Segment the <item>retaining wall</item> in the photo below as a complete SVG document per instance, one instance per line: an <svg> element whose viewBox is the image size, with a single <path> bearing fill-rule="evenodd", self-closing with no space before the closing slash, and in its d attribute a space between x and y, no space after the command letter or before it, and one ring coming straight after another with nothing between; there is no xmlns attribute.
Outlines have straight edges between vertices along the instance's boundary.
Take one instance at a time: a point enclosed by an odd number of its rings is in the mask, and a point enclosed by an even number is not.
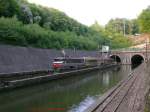
<svg viewBox="0 0 150 112"><path fill-rule="evenodd" d="M20 47L5 45L0 45L0 74L8 74L15 73L28 72L35 71L46 70L50 70L51 68L51 64L54 58L57 57L62 56L62 54L60 50L50 49L41 49L25 47ZM87 51L75 50L77 51L71 50L65 50L67 56L74 57L91 56L95 57L99 56L99 53L96 51Z"/></svg>

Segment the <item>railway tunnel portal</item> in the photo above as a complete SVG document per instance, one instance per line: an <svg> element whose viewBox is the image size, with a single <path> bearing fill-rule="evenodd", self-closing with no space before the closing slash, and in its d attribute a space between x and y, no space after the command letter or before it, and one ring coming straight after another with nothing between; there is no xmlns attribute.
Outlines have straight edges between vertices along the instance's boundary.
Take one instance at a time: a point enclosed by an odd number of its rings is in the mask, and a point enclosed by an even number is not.
<svg viewBox="0 0 150 112"><path fill-rule="evenodd" d="M110 58L114 59L117 63L125 64L138 65L144 62L145 62L150 59L150 52L142 51L135 51L137 52L133 51L117 51L113 52L112 50L110 57Z"/></svg>

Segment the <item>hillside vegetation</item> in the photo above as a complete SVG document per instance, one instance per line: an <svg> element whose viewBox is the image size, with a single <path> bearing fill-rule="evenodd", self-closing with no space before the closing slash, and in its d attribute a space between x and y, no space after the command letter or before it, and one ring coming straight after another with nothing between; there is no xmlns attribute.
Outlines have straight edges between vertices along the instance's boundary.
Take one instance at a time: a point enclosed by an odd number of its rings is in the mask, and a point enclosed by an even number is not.
<svg viewBox="0 0 150 112"><path fill-rule="evenodd" d="M39 6L38 6L34 4L30 4L25 0L0 0L0 43L3 44L7 44L23 46L27 46L43 48L54 48L58 49L67 48L76 49L95 50L99 48L103 45L108 45L112 47L110 48L120 48L127 47L131 45L131 43L128 39L124 37L122 33L110 31L101 26L96 22L91 26L89 27L80 23L73 19L69 17L64 13L56 9Z"/></svg>

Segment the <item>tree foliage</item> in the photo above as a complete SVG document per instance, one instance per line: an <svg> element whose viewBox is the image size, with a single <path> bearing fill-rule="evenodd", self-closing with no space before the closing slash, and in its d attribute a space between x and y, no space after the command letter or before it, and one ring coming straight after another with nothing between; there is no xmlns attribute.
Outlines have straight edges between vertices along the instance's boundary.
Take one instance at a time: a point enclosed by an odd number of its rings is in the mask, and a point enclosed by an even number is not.
<svg viewBox="0 0 150 112"><path fill-rule="evenodd" d="M140 28L140 31L146 33L150 33L150 5L147 9L143 10L141 14L139 15L138 20Z"/></svg>
<svg viewBox="0 0 150 112"><path fill-rule="evenodd" d="M9 17L11 17L15 15L19 15L20 12L18 3L16 2L18 1L12 0L0 0L0 16Z"/></svg>
<svg viewBox="0 0 150 112"><path fill-rule="evenodd" d="M107 31L114 33L126 34L127 35L131 34L135 34L139 32L138 24L136 20L135 19L131 20L130 20L123 18L115 18L117 19L112 19L107 23L105 28L106 28Z"/></svg>
<svg viewBox="0 0 150 112"><path fill-rule="evenodd" d="M110 45L114 48L121 47L128 47L130 44L130 42L127 42L126 39L119 35L111 35L113 38L110 38L110 33L105 32L105 28L96 23L90 27L84 25L69 17L64 13L56 9L39 6L32 4L27 3L25 0L0 0L0 17L1 15L0 22L0 41L1 43L17 45L26 46L38 47L43 48L54 48L58 49L65 48L72 48L80 49L93 50L99 48L104 44L106 45Z"/></svg>
<svg viewBox="0 0 150 112"><path fill-rule="evenodd" d="M91 27L93 30L99 32L99 36L100 34L103 38L99 41L101 42L100 45L108 45L112 48L121 48L130 46L132 44L127 37L123 36L123 34L115 31L114 32L113 28L112 28L113 26L112 24L108 24L110 25L109 27L107 26L107 28L105 28L102 26L100 26L96 21ZM95 38L96 40L94 41L99 40L99 38ZM111 26L112 26L111 28L110 26Z"/></svg>
<svg viewBox="0 0 150 112"><path fill-rule="evenodd" d="M78 36L74 33L68 31L64 32L57 32L43 28L37 24L28 24L24 25L23 23L18 21L17 18L13 17L14 18L6 18L2 17L1 19L0 17L0 41L1 43L17 45L26 46L38 47L43 48L54 48L58 49L65 48L73 48L90 50L98 48L97 47L97 43L94 41L88 38L82 36Z"/></svg>

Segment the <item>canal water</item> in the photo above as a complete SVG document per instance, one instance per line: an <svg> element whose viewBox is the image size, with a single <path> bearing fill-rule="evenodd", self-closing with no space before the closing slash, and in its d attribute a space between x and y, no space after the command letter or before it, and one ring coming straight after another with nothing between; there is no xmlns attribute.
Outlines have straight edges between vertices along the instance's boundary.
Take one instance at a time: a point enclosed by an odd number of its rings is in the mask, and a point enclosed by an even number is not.
<svg viewBox="0 0 150 112"><path fill-rule="evenodd" d="M94 102L97 98L101 96L108 90L112 87L114 86L128 74L132 71L131 66L128 65L124 66L110 68L106 70L98 70L93 72L89 72L81 75L69 77L64 79L50 81L50 82L42 84L24 88L18 89L11 91L0 93L0 112L68 112L82 112Z"/></svg>

